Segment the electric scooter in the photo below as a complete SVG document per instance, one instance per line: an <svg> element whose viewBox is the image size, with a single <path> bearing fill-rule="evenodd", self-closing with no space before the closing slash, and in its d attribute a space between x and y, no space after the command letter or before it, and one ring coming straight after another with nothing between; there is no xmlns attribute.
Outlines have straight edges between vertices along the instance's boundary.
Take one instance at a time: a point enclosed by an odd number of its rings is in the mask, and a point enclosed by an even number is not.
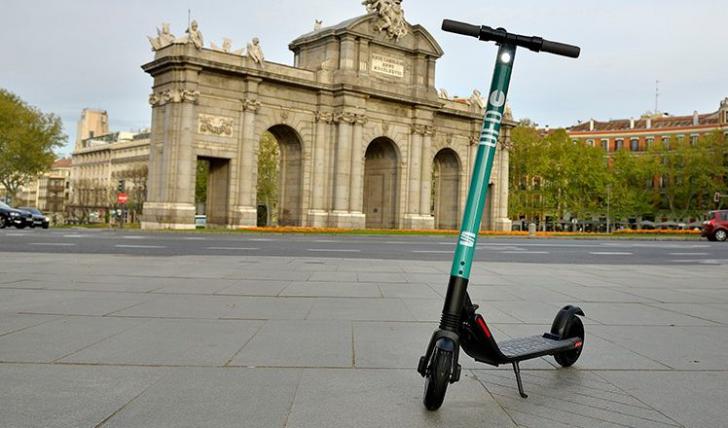
<svg viewBox="0 0 728 428"><path fill-rule="evenodd" d="M446 296L439 327L432 336L424 356L420 358L417 371L425 378L424 404L427 409L436 410L442 405L448 384L458 382L461 372L459 361L460 347L477 361L491 365L512 364L520 396L526 398L521 378L519 362L551 354L562 367L569 367L577 361L582 351L584 342L584 328L579 316L585 316L579 307L569 305L562 308L555 317L550 332L539 335L496 342L482 315L477 313L478 306L471 302L467 289L490 176L505 107L516 48L524 47L536 52L546 52L578 59L580 52L579 47L548 41L541 38L508 33L505 29L473 25L445 19L441 27L445 31L476 37L483 41L496 43L499 47L490 91L465 210L454 258Z"/></svg>

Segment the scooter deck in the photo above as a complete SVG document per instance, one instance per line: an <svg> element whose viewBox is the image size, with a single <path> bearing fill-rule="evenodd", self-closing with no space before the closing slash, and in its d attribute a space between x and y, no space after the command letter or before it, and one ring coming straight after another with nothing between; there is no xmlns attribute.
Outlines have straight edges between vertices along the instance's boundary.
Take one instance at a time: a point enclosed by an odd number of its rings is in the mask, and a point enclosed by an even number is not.
<svg viewBox="0 0 728 428"><path fill-rule="evenodd" d="M557 339L548 337L548 333L541 336L531 336L506 340L498 343L499 349L508 362L527 360L547 355L551 355L566 351L573 350L580 338Z"/></svg>

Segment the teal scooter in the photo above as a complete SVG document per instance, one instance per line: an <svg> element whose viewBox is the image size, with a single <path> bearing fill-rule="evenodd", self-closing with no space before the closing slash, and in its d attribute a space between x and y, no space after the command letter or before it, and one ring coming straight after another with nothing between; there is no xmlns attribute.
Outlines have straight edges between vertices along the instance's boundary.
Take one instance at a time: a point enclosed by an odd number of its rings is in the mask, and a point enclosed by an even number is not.
<svg viewBox="0 0 728 428"><path fill-rule="evenodd" d="M521 379L519 362L551 354L561 366L568 367L574 364L580 356L584 342L584 328L579 316L584 316L583 310L575 306L566 306L557 313L550 332L539 335L496 342L483 317L477 313L478 306L472 303L467 292L467 288L493 162L498 140L517 46L524 47L536 52L545 52L575 58L581 53L579 47L548 41L541 38L508 33L505 29L473 25L445 19L441 28L445 31L476 37L483 41L496 43L499 47L476 157L464 215L455 253L448 287L439 327L432 336L424 356L419 359L418 371L425 379L424 406L430 410L436 410L442 405L448 384L458 382L461 372L459 358L460 348L477 361L495 366L510 363L513 367L521 397L526 398Z"/></svg>

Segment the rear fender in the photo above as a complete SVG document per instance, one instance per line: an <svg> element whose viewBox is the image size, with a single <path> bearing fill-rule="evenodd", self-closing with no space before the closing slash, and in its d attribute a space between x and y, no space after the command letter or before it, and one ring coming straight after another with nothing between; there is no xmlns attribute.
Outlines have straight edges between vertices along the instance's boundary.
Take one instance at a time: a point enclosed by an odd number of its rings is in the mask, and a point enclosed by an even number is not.
<svg viewBox="0 0 728 428"><path fill-rule="evenodd" d="M566 331L569 331L569 326L573 317L577 315L581 316L585 316L585 315L581 308L571 305L567 305L558 312L553 322L551 329L551 334L559 339L563 339Z"/></svg>

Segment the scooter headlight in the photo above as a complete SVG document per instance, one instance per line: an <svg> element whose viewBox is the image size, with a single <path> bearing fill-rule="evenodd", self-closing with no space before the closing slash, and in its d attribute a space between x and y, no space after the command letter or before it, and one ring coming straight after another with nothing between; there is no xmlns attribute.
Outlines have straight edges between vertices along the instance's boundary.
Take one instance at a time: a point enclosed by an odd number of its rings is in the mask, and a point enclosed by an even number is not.
<svg viewBox="0 0 728 428"><path fill-rule="evenodd" d="M10 215L12 217L18 217L20 214L16 212L11 212Z"/></svg>

